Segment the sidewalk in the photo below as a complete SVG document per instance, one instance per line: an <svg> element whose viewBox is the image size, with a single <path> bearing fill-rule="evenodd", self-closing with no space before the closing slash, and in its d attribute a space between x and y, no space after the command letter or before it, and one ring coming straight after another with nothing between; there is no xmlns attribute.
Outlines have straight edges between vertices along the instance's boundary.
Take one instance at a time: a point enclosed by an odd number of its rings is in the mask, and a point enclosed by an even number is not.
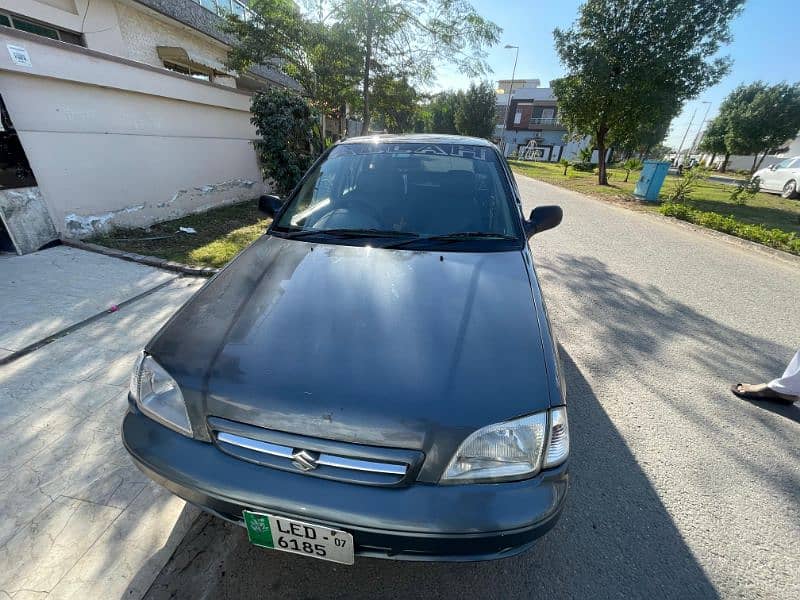
<svg viewBox="0 0 800 600"><path fill-rule="evenodd" d="M193 520L197 512L144 477L129 460L119 438L119 425L127 403L128 378L136 354L163 322L198 289L204 280L181 278L151 268L72 249L56 248L29 255L28 266L8 265L27 256L0 259L0 271L5 281L15 281L1 291L3 308L14 306L0 320L0 334L7 350L15 351L104 310L111 304L122 305L118 312L108 313L7 364L0 366L0 545L0 598L141 598Z"/></svg>
<svg viewBox="0 0 800 600"><path fill-rule="evenodd" d="M0 291L0 360L5 357L72 325L108 309L111 304L119 304L174 278L175 274L62 246L22 256L0 254L0 277L3 282Z"/></svg>

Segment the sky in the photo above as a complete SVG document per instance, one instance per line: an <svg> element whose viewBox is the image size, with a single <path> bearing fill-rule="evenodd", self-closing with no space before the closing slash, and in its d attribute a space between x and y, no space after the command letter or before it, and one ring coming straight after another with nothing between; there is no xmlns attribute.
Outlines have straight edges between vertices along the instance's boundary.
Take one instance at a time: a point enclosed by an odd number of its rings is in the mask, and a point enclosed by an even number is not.
<svg viewBox="0 0 800 600"><path fill-rule="evenodd" d="M743 12L731 23L732 43L722 49L721 54L730 56L734 62L729 73L721 82L705 91L696 99L685 104L683 111L673 122L665 143L677 148L689 128L684 147L690 145L699 130L705 111L709 107L708 119L715 115L723 98L739 84L762 80L772 84L784 81L792 83L800 79L797 56L797 17L800 12L800 0L747 0ZM542 86L547 86L549 81L562 75L563 71L553 45L552 30L557 27L566 28L576 19L581 0L472 0L472 4L480 14L498 24L503 30L500 43L489 51L488 62L493 71L489 78L494 84L498 79L511 79L515 50L502 48L506 44L519 45L519 56L516 72L516 79L539 78ZM443 65L438 68L438 81L430 89L457 89L467 87L471 81L450 66ZM690 129L690 120L696 108L696 115ZM700 104L706 100L710 105Z"/></svg>

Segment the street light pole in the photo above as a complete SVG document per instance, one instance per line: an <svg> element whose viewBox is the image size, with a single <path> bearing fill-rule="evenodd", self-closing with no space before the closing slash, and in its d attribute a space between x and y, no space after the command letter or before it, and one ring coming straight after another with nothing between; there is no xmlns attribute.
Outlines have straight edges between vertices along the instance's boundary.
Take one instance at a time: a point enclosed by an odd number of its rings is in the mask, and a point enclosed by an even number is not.
<svg viewBox="0 0 800 600"><path fill-rule="evenodd" d="M513 88L518 56L519 47L514 45L507 44L503 47L507 49L515 48L515 58L512 73L511 83L506 106L504 113L504 117L501 132L501 146L503 150L503 154L505 155L505 134L507 127L507 123L510 104L513 93Z"/></svg>
<svg viewBox="0 0 800 600"><path fill-rule="evenodd" d="M707 101L702 101L701 104L706 104L707 106L705 113L691 148L689 152L689 155L693 154L702 139L703 127L707 119L711 104L711 102Z"/></svg>
<svg viewBox="0 0 800 600"><path fill-rule="evenodd" d="M675 166L680 166L681 162L681 151L682 149L689 131L693 123L697 110L696 106L693 113L686 131L682 139L681 143L677 152Z"/></svg>

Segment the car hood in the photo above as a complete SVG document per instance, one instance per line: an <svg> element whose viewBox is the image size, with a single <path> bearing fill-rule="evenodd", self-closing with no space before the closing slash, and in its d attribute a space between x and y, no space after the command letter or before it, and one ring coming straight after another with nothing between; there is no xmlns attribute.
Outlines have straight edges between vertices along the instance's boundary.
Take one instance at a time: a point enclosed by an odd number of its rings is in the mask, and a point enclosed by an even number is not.
<svg viewBox="0 0 800 600"><path fill-rule="evenodd" d="M520 251L489 253L431 252L317 244L268 236L262 237L199 291L153 340L147 349L179 382L194 422L215 416L280 431L354 443L420 450L442 469L465 436L482 426L548 408L549 402L544 352L524 254Z"/></svg>

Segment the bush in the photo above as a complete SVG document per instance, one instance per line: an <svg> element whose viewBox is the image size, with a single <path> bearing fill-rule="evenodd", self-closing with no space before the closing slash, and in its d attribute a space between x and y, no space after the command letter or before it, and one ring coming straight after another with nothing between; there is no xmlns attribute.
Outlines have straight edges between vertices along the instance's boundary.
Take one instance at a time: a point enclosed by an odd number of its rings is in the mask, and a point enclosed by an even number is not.
<svg viewBox="0 0 800 600"><path fill-rule="evenodd" d="M580 162L585 163L591 163L593 153L593 149L590 145L586 147L582 148L578 151L578 157Z"/></svg>
<svg viewBox="0 0 800 600"><path fill-rule="evenodd" d="M745 239L760 243L767 246L795 254L800 255L800 240L795 233L788 233L779 229L769 229L761 225L747 224L737 220L732 216L724 216L716 213L696 210L684 204L670 203L663 203L659 209L662 214L736 236Z"/></svg>
<svg viewBox="0 0 800 600"><path fill-rule="evenodd" d="M643 163L641 159L631 158L625 162L622 166L626 171L625 182L629 182L628 181L631 171L637 170L641 170L643 167Z"/></svg>
<svg viewBox="0 0 800 600"><path fill-rule="evenodd" d="M595 167L591 162L580 161L582 162L576 162L571 165L574 170L584 172L593 172Z"/></svg>
<svg viewBox="0 0 800 600"><path fill-rule="evenodd" d="M292 190L321 151L321 147L317 115L302 97L287 90L273 88L253 95L251 110L252 114L251 121L261 139L254 143L260 159L265 178L272 178L276 184L276 192L281 195L286 195Z"/></svg>
<svg viewBox="0 0 800 600"><path fill-rule="evenodd" d="M746 205L748 200L752 199L760 190L760 182L757 178L750 180L746 180L738 184L734 190L730 195L729 200L740 205Z"/></svg>
<svg viewBox="0 0 800 600"><path fill-rule="evenodd" d="M695 191L697 186L707 175L706 170L700 167L695 167L683 171L683 175L679 180L669 199L669 203L683 203L691 198L691 194Z"/></svg>

